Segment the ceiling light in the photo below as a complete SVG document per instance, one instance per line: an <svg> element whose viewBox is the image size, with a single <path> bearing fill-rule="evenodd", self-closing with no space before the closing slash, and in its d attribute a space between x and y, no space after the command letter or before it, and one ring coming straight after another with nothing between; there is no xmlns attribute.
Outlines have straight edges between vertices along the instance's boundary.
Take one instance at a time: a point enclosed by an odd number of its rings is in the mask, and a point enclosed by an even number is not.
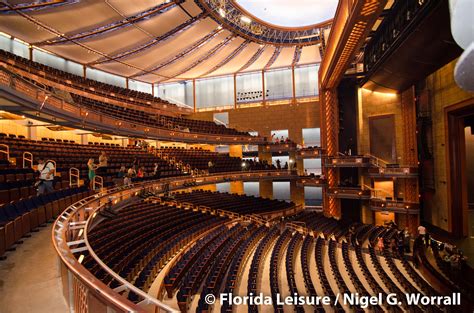
<svg viewBox="0 0 474 313"><path fill-rule="evenodd" d="M225 9L219 8L219 10L218 10L221 17L225 18L226 14L224 10Z"/></svg>
<svg viewBox="0 0 474 313"><path fill-rule="evenodd" d="M248 24L251 23L251 19L248 17L243 15L242 17L241 15L241 21Z"/></svg>

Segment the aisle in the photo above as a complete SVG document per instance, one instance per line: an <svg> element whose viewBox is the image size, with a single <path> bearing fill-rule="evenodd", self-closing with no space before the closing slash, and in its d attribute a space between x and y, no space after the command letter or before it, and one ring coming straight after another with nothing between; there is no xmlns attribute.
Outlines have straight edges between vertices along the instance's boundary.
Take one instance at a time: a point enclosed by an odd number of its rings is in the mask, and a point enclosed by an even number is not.
<svg viewBox="0 0 474 313"><path fill-rule="evenodd" d="M16 251L7 253L7 259L0 262L0 313L63 313L68 312L68 308L62 294L62 287L58 268L59 264L59 260L52 244L51 237L52 225L48 225L46 228L40 228L40 232L32 233L31 238L25 238L23 244L18 246Z"/></svg>

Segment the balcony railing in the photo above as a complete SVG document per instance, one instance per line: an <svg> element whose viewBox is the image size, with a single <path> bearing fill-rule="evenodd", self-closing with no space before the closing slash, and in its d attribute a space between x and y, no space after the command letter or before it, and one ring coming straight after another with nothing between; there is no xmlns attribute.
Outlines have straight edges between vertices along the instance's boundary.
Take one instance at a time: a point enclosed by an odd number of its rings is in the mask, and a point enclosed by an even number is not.
<svg viewBox="0 0 474 313"><path fill-rule="evenodd" d="M330 197L342 199L363 199L367 200L371 198L371 191L369 190L362 189L359 187L337 187L335 188L330 188L328 191L328 196Z"/></svg>
<svg viewBox="0 0 474 313"><path fill-rule="evenodd" d="M311 147L313 148L308 148L298 149L296 156L298 158L317 158L325 155L325 149L324 149L320 147Z"/></svg>
<svg viewBox="0 0 474 313"><path fill-rule="evenodd" d="M376 199L370 199L370 209L378 211L388 211L398 213L415 214L419 214L419 203L390 200Z"/></svg>
<svg viewBox="0 0 474 313"><path fill-rule="evenodd" d="M328 162L324 163L326 167L368 167L372 166L371 160L370 156L350 156L340 155L342 156L330 157L328 158Z"/></svg>

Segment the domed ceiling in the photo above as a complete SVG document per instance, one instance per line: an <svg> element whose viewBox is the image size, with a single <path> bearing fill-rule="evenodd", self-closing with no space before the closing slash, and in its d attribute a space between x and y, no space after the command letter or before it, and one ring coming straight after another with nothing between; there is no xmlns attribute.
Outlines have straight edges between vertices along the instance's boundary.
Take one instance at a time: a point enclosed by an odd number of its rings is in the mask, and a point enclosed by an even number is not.
<svg viewBox="0 0 474 313"><path fill-rule="evenodd" d="M111 0L101 1L79 1L75 0L63 1L46 0L39 2L12 1L0 4L0 31L22 40L34 46L88 66L119 75L150 83L167 82L308 64L321 62L321 42L328 33L331 21L326 19L334 15L337 0L257 1L190 0L160 1L143 0L137 1ZM309 10L298 17L302 24L295 24L294 13L305 8ZM294 5L293 10L287 10L288 20L283 18L284 6ZM254 4L259 2L260 8Z"/></svg>

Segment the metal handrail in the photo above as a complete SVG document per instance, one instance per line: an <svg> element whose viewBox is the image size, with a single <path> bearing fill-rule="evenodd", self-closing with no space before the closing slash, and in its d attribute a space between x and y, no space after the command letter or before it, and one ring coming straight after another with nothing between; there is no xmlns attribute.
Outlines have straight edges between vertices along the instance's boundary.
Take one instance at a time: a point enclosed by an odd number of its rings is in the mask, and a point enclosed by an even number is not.
<svg viewBox="0 0 474 313"><path fill-rule="evenodd" d="M175 177L136 183L126 187L121 186L103 190L97 194L81 200L68 207L57 219L53 225L52 238L54 247L65 266L70 270L81 283L86 285L91 291L97 292L105 299L106 303L125 311L132 312L142 312L140 305L150 304L167 312L176 312L176 311L136 287L118 275L105 265L92 250L87 239L87 229L100 208L107 202L110 196L117 195L123 199L142 190L162 190L166 184L175 190L187 188L184 183L194 182L200 184L210 184L226 180L244 180L248 178L277 177L296 177L284 171L256 171L250 173L230 172L194 177ZM74 253L86 250L104 270L122 284L117 290L128 290L135 293L144 299L137 306L100 281L84 268L75 258ZM70 228L74 222L83 225L82 232L78 232L76 228ZM72 250L70 245L83 245ZM83 236L79 238L78 233ZM69 300L73 302L74 298ZM70 302L71 306L75 304Z"/></svg>
<svg viewBox="0 0 474 313"><path fill-rule="evenodd" d="M99 191L102 191L104 186L104 181L102 176L95 176L93 180L93 190L99 189Z"/></svg>
<svg viewBox="0 0 474 313"><path fill-rule="evenodd" d="M1 150L0 149L0 154L5 154L6 156L7 161L10 162L10 159L9 146L5 144L0 144L0 148L4 148Z"/></svg>
<svg viewBox="0 0 474 313"><path fill-rule="evenodd" d="M26 166L27 160L30 164L29 168L33 168L33 154L30 152L24 152L23 155L23 168L24 168L28 167Z"/></svg>
<svg viewBox="0 0 474 313"><path fill-rule="evenodd" d="M76 186L79 187L80 183L80 172L78 168L73 167L69 169L69 186L72 187ZM77 179L76 183L73 182L73 178L75 178Z"/></svg>

